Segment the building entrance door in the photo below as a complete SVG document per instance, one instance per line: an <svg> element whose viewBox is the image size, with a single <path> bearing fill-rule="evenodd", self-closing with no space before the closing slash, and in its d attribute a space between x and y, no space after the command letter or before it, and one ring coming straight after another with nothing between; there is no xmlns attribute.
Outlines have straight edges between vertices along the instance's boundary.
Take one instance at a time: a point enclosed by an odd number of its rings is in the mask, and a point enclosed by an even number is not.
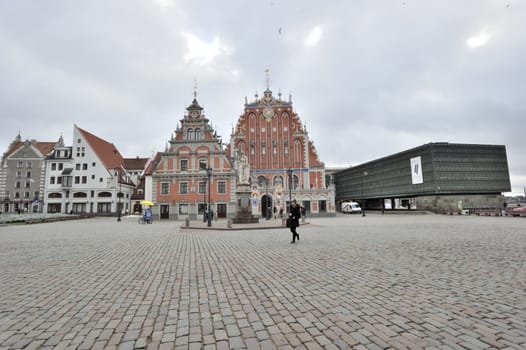
<svg viewBox="0 0 526 350"><path fill-rule="evenodd" d="M160 207L160 219L169 219L169 205L165 204L161 204Z"/></svg>
<svg viewBox="0 0 526 350"><path fill-rule="evenodd" d="M268 195L263 195L261 201L261 217L263 218L270 219L272 216L272 197Z"/></svg>
<svg viewBox="0 0 526 350"><path fill-rule="evenodd" d="M227 216L227 207L226 203L218 203L217 206L217 217L220 218L226 218Z"/></svg>

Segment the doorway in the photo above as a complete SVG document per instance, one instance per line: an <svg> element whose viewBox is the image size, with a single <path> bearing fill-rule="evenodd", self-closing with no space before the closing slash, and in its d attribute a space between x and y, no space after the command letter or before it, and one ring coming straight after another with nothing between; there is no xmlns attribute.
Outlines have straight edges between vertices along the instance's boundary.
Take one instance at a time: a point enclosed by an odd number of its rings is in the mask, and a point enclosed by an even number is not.
<svg viewBox="0 0 526 350"><path fill-rule="evenodd" d="M269 195L263 195L261 201L261 217L263 218L270 219L272 216L272 197Z"/></svg>
<svg viewBox="0 0 526 350"><path fill-rule="evenodd" d="M218 203L217 206L217 217L220 218L226 218L227 216L227 204L225 203Z"/></svg>
<svg viewBox="0 0 526 350"><path fill-rule="evenodd" d="M169 219L169 205L167 204L161 204L160 207L160 219Z"/></svg>

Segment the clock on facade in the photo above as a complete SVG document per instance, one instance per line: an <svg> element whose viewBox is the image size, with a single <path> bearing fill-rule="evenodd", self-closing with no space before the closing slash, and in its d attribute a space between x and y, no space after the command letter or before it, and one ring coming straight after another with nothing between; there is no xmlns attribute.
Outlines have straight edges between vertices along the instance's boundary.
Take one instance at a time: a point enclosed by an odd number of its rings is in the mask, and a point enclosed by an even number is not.
<svg viewBox="0 0 526 350"><path fill-rule="evenodd" d="M266 106L263 110L263 116L269 121L271 120L274 115L274 111L271 106Z"/></svg>

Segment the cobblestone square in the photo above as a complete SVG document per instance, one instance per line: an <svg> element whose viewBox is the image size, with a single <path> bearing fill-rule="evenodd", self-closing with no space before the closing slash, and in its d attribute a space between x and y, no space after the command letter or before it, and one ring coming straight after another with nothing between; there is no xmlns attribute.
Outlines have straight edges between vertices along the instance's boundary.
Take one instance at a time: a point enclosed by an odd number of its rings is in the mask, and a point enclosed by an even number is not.
<svg viewBox="0 0 526 350"><path fill-rule="evenodd" d="M151 225L139 225L134 218L124 217L121 223L110 217L31 225L0 226L0 349L366 349L526 349L526 218L425 215L390 215L368 214L368 216L339 216L332 218L308 218L309 224L298 228L302 240L292 246L290 232L285 228L234 231L182 230L182 222L158 221Z"/></svg>

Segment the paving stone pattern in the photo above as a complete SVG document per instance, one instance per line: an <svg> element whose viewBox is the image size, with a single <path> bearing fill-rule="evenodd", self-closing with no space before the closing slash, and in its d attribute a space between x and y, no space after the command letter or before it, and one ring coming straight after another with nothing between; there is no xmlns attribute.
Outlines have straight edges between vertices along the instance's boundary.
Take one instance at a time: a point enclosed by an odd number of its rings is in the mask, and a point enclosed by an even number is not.
<svg viewBox="0 0 526 350"><path fill-rule="evenodd" d="M288 229L230 231L182 230L179 222L158 221L151 225L140 225L126 218L119 223L113 218L99 218L70 222L0 227L0 349L389 349L526 349L526 218L460 217L433 215L370 215L366 217L356 216L310 219L311 224L298 228L302 240L292 246Z"/></svg>

